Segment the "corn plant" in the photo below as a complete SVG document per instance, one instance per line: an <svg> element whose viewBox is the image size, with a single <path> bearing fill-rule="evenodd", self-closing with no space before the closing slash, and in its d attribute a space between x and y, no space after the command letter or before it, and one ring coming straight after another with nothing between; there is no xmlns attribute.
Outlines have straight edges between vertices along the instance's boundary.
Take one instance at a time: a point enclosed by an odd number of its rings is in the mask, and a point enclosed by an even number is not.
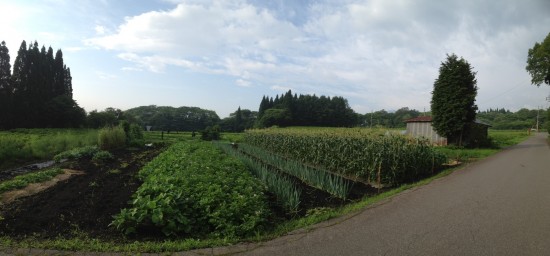
<svg viewBox="0 0 550 256"><path fill-rule="evenodd" d="M446 160L445 156L435 151L428 141L390 133L383 133L378 130L362 129L329 128L305 129L285 128L281 129L250 130L245 133L244 140L247 144L261 148L286 158L294 160L316 168L324 169L337 174L366 182L371 182L380 178L380 183L395 185L415 180L422 176L431 174L435 168L440 167Z"/></svg>

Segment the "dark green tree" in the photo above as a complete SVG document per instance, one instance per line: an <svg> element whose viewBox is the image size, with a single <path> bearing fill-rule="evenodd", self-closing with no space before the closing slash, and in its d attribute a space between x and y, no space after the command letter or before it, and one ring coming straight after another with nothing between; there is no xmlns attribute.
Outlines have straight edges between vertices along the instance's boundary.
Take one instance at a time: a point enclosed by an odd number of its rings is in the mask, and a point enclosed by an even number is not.
<svg viewBox="0 0 550 256"><path fill-rule="evenodd" d="M528 71L532 78L531 82L535 85L539 86L543 83L550 85L550 32L546 37L542 43L536 42L533 48L528 50L528 54L526 70Z"/></svg>
<svg viewBox="0 0 550 256"><path fill-rule="evenodd" d="M240 106L239 105L237 112L236 110L235 119L235 124L234 130L238 132L242 132L244 129L242 113Z"/></svg>
<svg viewBox="0 0 550 256"><path fill-rule="evenodd" d="M0 44L0 129L4 129L10 126L11 115L12 111L12 100L11 102L13 91L11 85L11 68L9 50L6 45L6 44L3 40Z"/></svg>
<svg viewBox="0 0 550 256"><path fill-rule="evenodd" d="M449 143L454 144L461 145L469 124L475 120L477 108L475 104L475 99L477 94L476 77L476 72L473 71L471 66L467 61L453 54L447 56L446 61L441 64L439 71L439 75L434 84L434 89L432 93L431 107L433 118L433 128L441 135L447 137Z"/></svg>

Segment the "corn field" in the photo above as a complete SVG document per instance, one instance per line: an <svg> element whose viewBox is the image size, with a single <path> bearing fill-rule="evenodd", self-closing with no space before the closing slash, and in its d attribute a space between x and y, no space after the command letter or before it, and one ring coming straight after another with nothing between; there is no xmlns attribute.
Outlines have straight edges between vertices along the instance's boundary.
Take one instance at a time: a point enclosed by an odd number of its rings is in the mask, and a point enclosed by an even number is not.
<svg viewBox="0 0 550 256"><path fill-rule="evenodd" d="M381 184L396 185L416 180L425 175L429 175L447 161L445 156L435 151L428 141L380 131L367 129L331 128L304 129L286 128L280 129L248 130L245 134L244 141L250 145L262 148L271 152L300 162L315 168L320 168L356 180L367 182L376 182Z"/></svg>

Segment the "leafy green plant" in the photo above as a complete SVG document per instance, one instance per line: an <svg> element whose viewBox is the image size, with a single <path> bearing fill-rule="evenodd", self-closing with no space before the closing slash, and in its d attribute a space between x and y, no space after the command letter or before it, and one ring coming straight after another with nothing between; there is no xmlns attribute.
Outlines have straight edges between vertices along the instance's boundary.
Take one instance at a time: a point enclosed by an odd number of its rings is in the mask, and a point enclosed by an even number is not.
<svg viewBox="0 0 550 256"><path fill-rule="evenodd" d="M42 171L30 173L18 176L10 180L4 181L0 183L0 193L3 193L9 191L26 187L28 184L41 182L46 181L51 179L59 174L64 172L59 168L55 168Z"/></svg>
<svg viewBox="0 0 550 256"><path fill-rule="evenodd" d="M114 219L112 226L127 233L135 232L144 226L155 227L159 229L168 236L173 235L200 236L207 235L219 237L227 237L244 236L252 234L260 228L269 214L263 186L250 175L244 164L237 159L228 156L216 148L212 144L198 141L188 141L174 144L141 169L138 176L143 182L134 195L130 208L124 209Z"/></svg>
<svg viewBox="0 0 550 256"><path fill-rule="evenodd" d="M299 209L300 203L301 189L297 187L295 183L289 178L280 174L277 170L270 170L268 166L256 159L254 159L231 148L229 144L218 143L217 145L227 153L240 159L247 165L254 175L266 185L269 191L273 193L277 198L277 199L282 206L291 213L297 213Z"/></svg>
<svg viewBox="0 0 550 256"><path fill-rule="evenodd" d="M114 159L114 157L111 153L107 151L102 150L95 153L92 158L92 161L102 163L104 163Z"/></svg>
<svg viewBox="0 0 550 256"><path fill-rule="evenodd" d="M84 146L86 147L81 147L62 152L54 156L54 161L59 162L64 159L68 160L79 159L85 157L91 157L95 155L99 150L97 146Z"/></svg>

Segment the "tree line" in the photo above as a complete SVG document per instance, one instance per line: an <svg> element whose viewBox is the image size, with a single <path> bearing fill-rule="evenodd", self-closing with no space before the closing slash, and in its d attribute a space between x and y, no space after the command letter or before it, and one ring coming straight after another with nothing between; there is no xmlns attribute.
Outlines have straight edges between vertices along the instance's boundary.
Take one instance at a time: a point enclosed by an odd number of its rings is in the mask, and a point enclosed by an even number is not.
<svg viewBox="0 0 550 256"><path fill-rule="evenodd" d="M53 128L78 127L82 125L86 116L85 111L72 99L72 79L69 67L64 64L62 50L57 50L55 54L51 47L46 48L42 45L41 49L36 41L27 47L27 43L23 40L17 53L12 72L11 67L9 50L3 40L0 44L0 109L0 129L21 128Z"/></svg>
<svg viewBox="0 0 550 256"><path fill-rule="evenodd" d="M354 126L357 122L357 115L350 107L346 99L342 97L333 97L310 95L301 95L293 94L290 90L284 94L278 95L274 98L265 96L261 100L258 112L258 119L256 123L256 127L269 127L274 125L281 126L316 126L339 127L347 127Z"/></svg>

